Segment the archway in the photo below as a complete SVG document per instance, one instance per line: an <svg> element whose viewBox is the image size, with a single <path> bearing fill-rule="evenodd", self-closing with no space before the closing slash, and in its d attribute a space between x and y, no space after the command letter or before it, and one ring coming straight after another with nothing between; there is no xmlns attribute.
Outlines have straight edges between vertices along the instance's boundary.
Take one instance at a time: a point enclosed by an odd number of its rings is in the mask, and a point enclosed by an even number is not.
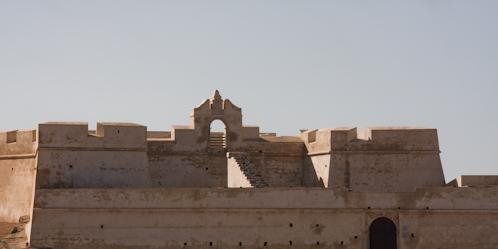
<svg viewBox="0 0 498 249"><path fill-rule="evenodd" d="M222 121L218 119L214 119L210 124L208 147L211 152L225 152L227 147L226 132L226 126L223 121Z"/></svg>
<svg viewBox="0 0 498 249"><path fill-rule="evenodd" d="M397 249L396 232L396 226L393 221L385 217L381 217L374 220L371 224L369 230L369 249Z"/></svg>

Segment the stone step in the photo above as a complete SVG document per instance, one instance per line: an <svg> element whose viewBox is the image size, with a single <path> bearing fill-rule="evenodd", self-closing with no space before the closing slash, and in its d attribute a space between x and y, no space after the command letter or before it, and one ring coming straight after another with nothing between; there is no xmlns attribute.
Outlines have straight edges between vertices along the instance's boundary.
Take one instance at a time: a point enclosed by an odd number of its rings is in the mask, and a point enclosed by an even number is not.
<svg viewBox="0 0 498 249"><path fill-rule="evenodd" d="M256 188L267 187L269 186L264 180L261 174L255 172L255 169L253 165L247 156L241 153L234 153L230 152L232 153L228 153L228 156L234 158L243 173L249 181L252 186Z"/></svg>

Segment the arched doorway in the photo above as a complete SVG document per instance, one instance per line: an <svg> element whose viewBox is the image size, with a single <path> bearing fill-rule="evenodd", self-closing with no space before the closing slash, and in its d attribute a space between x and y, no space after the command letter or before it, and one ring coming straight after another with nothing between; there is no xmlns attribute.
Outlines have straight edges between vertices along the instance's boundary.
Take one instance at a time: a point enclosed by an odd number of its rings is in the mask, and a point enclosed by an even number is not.
<svg viewBox="0 0 498 249"><path fill-rule="evenodd" d="M393 221L385 217L381 217L374 220L371 224L369 230L369 249L397 249L396 232L396 226Z"/></svg>
<svg viewBox="0 0 498 249"><path fill-rule="evenodd" d="M227 147L226 136L226 126L223 121L222 121L218 119L214 119L210 124L209 139L208 144L208 148L210 152L225 152Z"/></svg>

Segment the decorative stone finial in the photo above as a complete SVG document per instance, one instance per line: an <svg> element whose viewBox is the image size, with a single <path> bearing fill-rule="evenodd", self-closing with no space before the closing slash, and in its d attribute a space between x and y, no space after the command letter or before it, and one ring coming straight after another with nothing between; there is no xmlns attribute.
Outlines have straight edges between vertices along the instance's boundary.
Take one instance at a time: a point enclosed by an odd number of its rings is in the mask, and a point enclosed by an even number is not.
<svg viewBox="0 0 498 249"><path fill-rule="evenodd" d="M211 100L211 109L217 111L221 111L223 108L223 101L221 95L220 95L218 90L215 90L214 94Z"/></svg>
<svg viewBox="0 0 498 249"><path fill-rule="evenodd" d="M218 90L216 89L214 93L213 98L214 99L219 100L217 99L222 99L222 98Z"/></svg>

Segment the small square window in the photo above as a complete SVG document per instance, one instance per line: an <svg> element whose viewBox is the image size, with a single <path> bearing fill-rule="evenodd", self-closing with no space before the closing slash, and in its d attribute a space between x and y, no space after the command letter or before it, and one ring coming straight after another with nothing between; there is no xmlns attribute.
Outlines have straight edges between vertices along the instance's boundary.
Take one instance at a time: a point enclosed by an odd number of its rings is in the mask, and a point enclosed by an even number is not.
<svg viewBox="0 0 498 249"><path fill-rule="evenodd" d="M312 131L308 132L308 142L311 143L316 141L316 134L317 130Z"/></svg>
<svg viewBox="0 0 498 249"><path fill-rule="evenodd" d="M17 130L15 131L11 131L6 133L7 141L7 143L13 143L17 141Z"/></svg>

